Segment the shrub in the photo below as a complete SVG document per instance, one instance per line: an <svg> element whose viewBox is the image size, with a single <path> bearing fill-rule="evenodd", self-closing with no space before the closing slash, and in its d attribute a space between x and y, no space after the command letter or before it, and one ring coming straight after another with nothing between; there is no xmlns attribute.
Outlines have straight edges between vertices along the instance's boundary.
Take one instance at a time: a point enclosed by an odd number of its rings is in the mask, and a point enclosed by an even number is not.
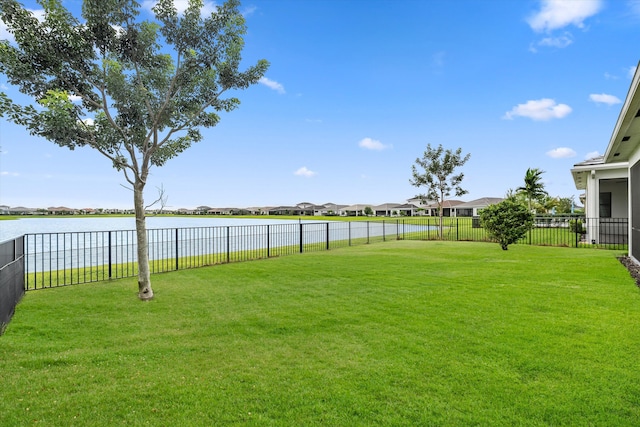
<svg viewBox="0 0 640 427"><path fill-rule="evenodd" d="M585 228L584 227L583 221L579 219L575 219L577 220L570 220L569 223L569 230L574 233L581 234L585 234L586 232Z"/></svg>
<svg viewBox="0 0 640 427"><path fill-rule="evenodd" d="M482 210L480 214L481 225L486 229L490 236L500 244L503 250L508 250L508 245L516 242L525 236L527 232L533 228L534 224L534 215L522 204L511 198L507 198L501 202L490 206Z"/></svg>

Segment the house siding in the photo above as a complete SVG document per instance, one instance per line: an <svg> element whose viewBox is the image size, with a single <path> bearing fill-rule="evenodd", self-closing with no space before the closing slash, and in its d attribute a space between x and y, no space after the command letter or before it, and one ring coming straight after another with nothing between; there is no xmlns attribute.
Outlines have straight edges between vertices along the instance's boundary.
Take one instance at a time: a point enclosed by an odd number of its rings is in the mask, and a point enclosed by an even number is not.
<svg viewBox="0 0 640 427"><path fill-rule="evenodd" d="M627 180L620 182L620 180L600 180L599 193L605 193L607 192L611 193L611 218L627 218L629 213L628 200L628 184Z"/></svg>

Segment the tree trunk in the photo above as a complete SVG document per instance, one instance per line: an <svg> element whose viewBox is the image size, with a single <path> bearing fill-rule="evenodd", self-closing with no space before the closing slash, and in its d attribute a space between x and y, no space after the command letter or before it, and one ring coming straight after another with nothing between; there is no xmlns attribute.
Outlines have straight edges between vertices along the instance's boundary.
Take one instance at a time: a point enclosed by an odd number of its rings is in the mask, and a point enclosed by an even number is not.
<svg viewBox="0 0 640 427"><path fill-rule="evenodd" d="M145 212L143 196L144 182L136 181L134 187L134 199L135 217L137 241L138 269L138 285L139 289L138 297L142 300L148 300L152 299L154 295L151 286L149 263Z"/></svg>

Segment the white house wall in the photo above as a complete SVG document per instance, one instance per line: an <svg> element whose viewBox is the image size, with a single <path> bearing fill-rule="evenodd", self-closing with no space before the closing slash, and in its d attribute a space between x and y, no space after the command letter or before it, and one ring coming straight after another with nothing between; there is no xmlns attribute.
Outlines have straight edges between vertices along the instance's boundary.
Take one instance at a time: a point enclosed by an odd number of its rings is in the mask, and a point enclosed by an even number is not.
<svg viewBox="0 0 640 427"><path fill-rule="evenodd" d="M628 181L612 180L605 180L600 180L599 191L600 193L607 192L611 192L611 218L628 218L629 213L628 194Z"/></svg>

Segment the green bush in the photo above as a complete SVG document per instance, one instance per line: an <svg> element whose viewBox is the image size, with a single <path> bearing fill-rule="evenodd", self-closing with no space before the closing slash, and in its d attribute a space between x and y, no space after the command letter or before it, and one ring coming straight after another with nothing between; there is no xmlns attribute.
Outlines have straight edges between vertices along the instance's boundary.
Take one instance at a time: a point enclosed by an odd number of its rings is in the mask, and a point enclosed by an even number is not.
<svg viewBox="0 0 640 427"><path fill-rule="evenodd" d="M584 227L583 221L579 219L575 219L577 220L570 220L569 223L569 230L574 233L583 234L587 233Z"/></svg>
<svg viewBox="0 0 640 427"><path fill-rule="evenodd" d="M522 204L511 198L507 198L501 202L490 206L482 210L480 214L481 225L486 229L490 236L500 244L503 250L508 250L508 245L516 242L525 236L527 232L534 228L534 215Z"/></svg>

